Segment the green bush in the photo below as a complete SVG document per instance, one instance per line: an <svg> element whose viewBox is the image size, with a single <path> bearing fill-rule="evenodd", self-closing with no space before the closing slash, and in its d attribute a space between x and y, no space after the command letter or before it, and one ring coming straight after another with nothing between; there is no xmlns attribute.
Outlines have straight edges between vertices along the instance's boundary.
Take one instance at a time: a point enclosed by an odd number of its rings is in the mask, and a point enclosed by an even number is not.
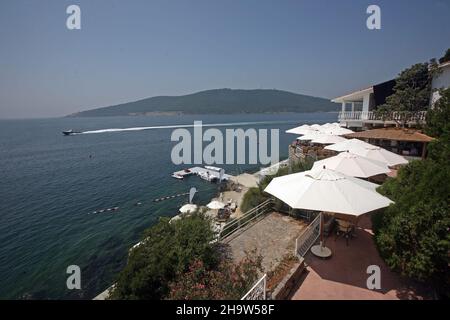
<svg viewBox="0 0 450 320"><path fill-rule="evenodd" d="M258 187L250 188L246 193L243 198L242 202L240 206L242 212L245 212L255 207L263 202L269 198L270 196L263 191L267 186L274 178L286 175L292 173L302 172L303 171L310 170L312 166L312 162L308 162L304 163L303 162L299 162L291 166L291 170L287 167L280 168L276 174L272 175L265 176L263 180L258 184ZM281 206L278 200L276 205Z"/></svg>
<svg viewBox="0 0 450 320"><path fill-rule="evenodd" d="M449 100L450 89L446 89L441 98L427 117L426 131L438 138L431 144L428 159L423 161L413 161L399 170L397 178L386 181L379 191L396 202L380 214L374 215L373 220L375 236L375 240L381 255L390 267L411 278L432 284L442 297L450 297L450 274L449 267L450 239L450 182L450 138L450 128L449 123L450 105Z"/></svg>
<svg viewBox="0 0 450 320"><path fill-rule="evenodd" d="M212 299L217 300L238 300L244 296L256 281L259 273L262 271L262 257L255 254L246 254L246 257L238 263L234 263L231 259L223 259L216 269L210 269L206 267L202 261L194 261L187 272L178 274L177 279L170 284L170 290L169 299L184 300L208 300Z"/></svg>
<svg viewBox="0 0 450 320"><path fill-rule="evenodd" d="M242 212L246 212L251 209L255 207L265 201L269 197L266 195L264 195L259 187L253 187L255 188L250 188L245 194L244 196L240 207Z"/></svg>
<svg viewBox="0 0 450 320"><path fill-rule="evenodd" d="M444 55L444 56L439 59L439 63L442 63L440 64L450 61L450 48L448 49L447 49Z"/></svg>
<svg viewBox="0 0 450 320"><path fill-rule="evenodd" d="M214 268L220 262L220 254L216 247L211 242L214 237L210 220L202 214L197 214L169 223L169 219L164 218L145 232L141 245L133 249L130 253L127 265L120 273L115 286L110 296L111 299L163 299L169 292L169 283L174 280L177 274L185 272L193 261L201 261L208 268Z"/></svg>
<svg viewBox="0 0 450 320"><path fill-rule="evenodd" d="M449 213L450 177L450 167L431 160L415 161L399 171L398 178L390 180L380 188L381 192L395 201L383 214L374 216L374 223L375 239L381 255L390 267L411 278L432 284L442 293L447 294L450 287L450 276L448 267L450 247L450 217Z"/></svg>

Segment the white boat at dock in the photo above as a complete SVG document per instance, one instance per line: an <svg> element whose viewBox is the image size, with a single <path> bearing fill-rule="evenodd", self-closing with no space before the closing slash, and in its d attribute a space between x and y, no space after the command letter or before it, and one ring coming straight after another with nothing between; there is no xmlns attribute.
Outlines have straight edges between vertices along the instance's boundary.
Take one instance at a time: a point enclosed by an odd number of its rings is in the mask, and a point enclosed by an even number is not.
<svg viewBox="0 0 450 320"><path fill-rule="evenodd" d="M226 181L230 179L230 175L225 174L223 169L218 167L208 166L203 167L195 167L178 171L172 173L172 177L180 180L187 176L192 175L197 175L202 179L209 182L215 182L221 179L221 172L223 172L222 181Z"/></svg>
<svg viewBox="0 0 450 320"><path fill-rule="evenodd" d="M206 166L203 168L210 170L220 172L222 169L218 167L210 166Z"/></svg>

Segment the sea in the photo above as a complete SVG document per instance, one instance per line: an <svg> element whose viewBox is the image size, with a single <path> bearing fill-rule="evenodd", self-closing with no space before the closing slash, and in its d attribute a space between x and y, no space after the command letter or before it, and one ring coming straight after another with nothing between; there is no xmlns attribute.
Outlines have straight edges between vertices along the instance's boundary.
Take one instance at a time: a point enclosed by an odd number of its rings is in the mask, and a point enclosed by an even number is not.
<svg viewBox="0 0 450 320"><path fill-rule="evenodd" d="M206 182L195 176L180 181L171 177L172 172L192 166L173 164L171 158L172 148L178 143L171 141L171 133L178 128L185 128L191 132L194 121L201 121L209 127L215 127L222 131L235 128L280 129L279 150L281 159L287 158L289 145L297 136L284 133L287 129L303 124L336 122L337 113L281 114L198 115L133 116L121 117L32 119L20 120L0 120L0 299L91 299L114 283L118 273L126 263L128 250L140 240L144 230L157 222L160 217L171 217L176 215L180 206L188 201L186 195L168 200L154 203L153 199L189 192L190 187L196 187L198 191L193 202L204 206L218 191L218 185ZM80 266L81 272L81 289L68 289L66 283L68 277L67 268L72 265ZM236 175L244 172L255 172L261 168L260 164L241 165L219 165L228 174ZM63 137L62 130L72 129L86 133ZM99 213L99 209L118 208L118 210Z"/></svg>

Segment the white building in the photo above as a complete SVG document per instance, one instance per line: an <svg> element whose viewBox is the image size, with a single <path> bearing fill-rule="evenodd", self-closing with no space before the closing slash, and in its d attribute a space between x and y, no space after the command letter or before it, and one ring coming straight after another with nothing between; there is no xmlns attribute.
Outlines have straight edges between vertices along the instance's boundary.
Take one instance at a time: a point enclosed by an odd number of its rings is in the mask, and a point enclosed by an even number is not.
<svg viewBox="0 0 450 320"><path fill-rule="evenodd" d="M433 78L432 85L433 90L441 89L450 87L450 61L449 61L439 65L439 73ZM431 100L431 104L434 105L434 104L440 97L439 92L435 91L432 94Z"/></svg>
<svg viewBox="0 0 450 320"><path fill-rule="evenodd" d="M414 113L414 114L402 112L393 112L387 116L381 116L375 112L377 106L384 104L387 97L393 93L393 88L395 84L395 80L391 80L332 99L331 101L342 105L338 118L341 125L356 130L371 128L375 127L390 126L396 125L398 121L407 117L407 123L412 125L425 122L426 110ZM441 72L432 80L432 89L438 89L450 87L450 61L439 65ZM430 101L432 105L439 97L439 92L433 92Z"/></svg>

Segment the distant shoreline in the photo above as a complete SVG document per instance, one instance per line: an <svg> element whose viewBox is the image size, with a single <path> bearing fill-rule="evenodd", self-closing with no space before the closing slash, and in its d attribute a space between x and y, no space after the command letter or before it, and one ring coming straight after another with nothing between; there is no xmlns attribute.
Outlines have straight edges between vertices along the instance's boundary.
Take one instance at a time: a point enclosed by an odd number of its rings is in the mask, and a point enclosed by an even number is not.
<svg viewBox="0 0 450 320"><path fill-rule="evenodd" d="M169 112L160 112L155 111L155 112L132 113L121 115L100 115L96 116L92 115L88 115L88 116L77 113L60 117L58 118L91 118L114 117L141 117L164 116L176 116L199 115L230 115L253 114L275 114L279 115L288 114L305 114L324 113L331 114L335 113L339 113L339 111L316 111L304 112L284 111L262 112L254 113L256 112L246 112L224 113L201 113L177 111Z"/></svg>
<svg viewBox="0 0 450 320"><path fill-rule="evenodd" d="M323 114L338 114L340 111L321 111L299 112L290 112L292 111L285 112L282 111L278 112L261 112L257 113L253 112L227 113L195 113L173 112L152 112L152 114L136 114L114 115L107 115L95 116L91 115L87 116L74 114L66 115L55 116L31 117L20 117L4 118L0 118L0 121L17 121L40 120L57 119L80 118L103 118L126 117L140 117L163 116L181 116L204 115L215 115L219 116L224 115L255 115L272 114L276 115L289 114L316 114L314 113Z"/></svg>
<svg viewBox="0 0 450 320"><path fill-rule="evenodd" d="M135 101L102 107L98 107L92 109L73 113L68 116L93 116L91 117L104 116L143 115L149 115L151 116L160 114L169 115L192 114L236 114L247 113L251 114L262 113L299 113L339 111L340 106L326 98L315 97L281 90L271 89L253 89L249 90L239 89L225 89L214 89L202 91L180 96L156 96Z"/></svg>

